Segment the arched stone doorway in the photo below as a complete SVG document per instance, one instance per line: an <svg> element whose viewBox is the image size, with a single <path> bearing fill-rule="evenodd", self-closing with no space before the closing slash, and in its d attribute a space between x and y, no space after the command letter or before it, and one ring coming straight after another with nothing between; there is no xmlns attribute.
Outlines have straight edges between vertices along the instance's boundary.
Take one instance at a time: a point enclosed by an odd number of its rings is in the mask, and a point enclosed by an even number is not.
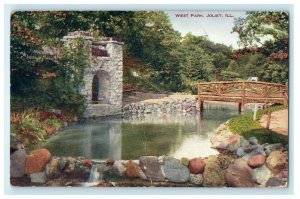
<svg viewBox="0 0 300 199"><path fill-rule="evenodd" d="M92 97L91 95L92 103L95 104L109 104L110 102L111 89L109 84L110 80L108 73L105 71L101 70L97 72L96 73L93 78L92 85Z"/></svg>
<svg viewBox="0 0 300 199"><path fill-rule="evenodd" d="M123 51L122 47L123 43L112 38L101 38L100 40L96 40L89 33L78 31L76 31L69 34L63 38L65 42L66 47L71 47L75 45L75 39L80 38L84 39L86 47L88 47L90 53L88 67L85 68L82 85L79 89L79 92L86 97L86 109L82 116L85 117L94 117L112 115L122 113L122 100L123 78Z"/></svg>

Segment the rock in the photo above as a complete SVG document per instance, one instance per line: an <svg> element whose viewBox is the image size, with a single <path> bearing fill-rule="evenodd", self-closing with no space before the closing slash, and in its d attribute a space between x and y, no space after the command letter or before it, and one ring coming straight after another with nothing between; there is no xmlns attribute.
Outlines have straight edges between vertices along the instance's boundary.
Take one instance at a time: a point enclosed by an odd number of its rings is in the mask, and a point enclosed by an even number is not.
<svg viewBox="0 0 300 199"><path fill-rule="evenodd" d="M111 159L107 160L106 161L106 165L109 166L113 166L114 162L114 160L109 160Z"/></svg>
<svg viewBox="0 0 300 199"><path fill-rule="evenodd" d="M217 157L213 156L210 156L209 158L205 160L205 169L203 173L203 186L206 187L222 187L226 186L225 177L225 171L218 165L218 161Z"/></svg>
<svg viewBox="0 0 300 199"><path fill-rule="evenodd" d="M266 164L270 169L274 175L280 174L279 173L283 170L284 170L288 168L288 156L287 152L277 151L272 151L267 158L266 163Z"/></svg>
<svg viewBox="0 0 300 199"><path fill-rule="evenodd" d="M126 171L125 172L127 177L131 179L136 178L140 176L140 173L138 165L131 160L129 160L126 167Z"/></svg>
<svg viewBox="0 0 300 199"><path fill-rule="evenodd" d="M238 142L238 145L240 145L239 140L240 140L240 136L236 135L231 135L228 140L229 145L230 144L233 144Z"/></svg>
<svg viewBox="0 0 300 199"><path fill-rule="evenodd" d="M244 137L240 136L240 147L244 147L248 145L249 145L249 143Z"/></svg>
<svg viewBox="0 0 300 199"><path fill-rule="evenodd" d="M251 145L258 145L258 141L256 137L250 137L248 140Z"/></svg>
<svg viewBox="0 0 300 199"><path fill-rule="evenodd" d="M276 177L273 177L271 178L267 181L265 186L268 187L286 187L287 185L287 181L284 180Z"/></svg>
<svg viewBox="0 0 300 199"><path fill-rule="evenodd" d="M171 157L165 157L163 166L163 170L167 179L172 182L187 182L189 179L190 174L188 168L180 164L179 160L176 159Z"/></svg>
<svg viewBox="0 0 300 199"><path fill-rule="evenodd" d="M244 146L243 148L245 153L249 153L253 151L255 147L256 149L256 146L251 145L249 144L249 145Z"/></svg>
<svg viewBox="0 0 300 199"><path fill-rule="evenodd" d="M107 166L105 163L101 163L102 170L101 168L100 171L102 173L102 177L101 180L103 180L107 182L114 182L119 180L123 177L125 176L121 176L120 177L119 172L116 168L111 166ZM136 164L135 162L134 164ZM100 176L101 178L101 175Z"/></svg>
<svg viewBox="0 0 300 199"><path fill-rule="evenodd" d="M281 172L275 176L276 177L282 179L287 180L288 176L288 169L287 168L283 170Z"/></svg>
<svg viewBox="0 0 300 199"><path fill-rule="evenodd" d="M71 157L68 157L67 159L66 166L64 171L67 173L73 173L75 170L76 163L76 159Z"/></svg>
<svg viewBox="0 0 300 199"><path fill-rule="evenodd" d="M272 178L272 172L265 166L261 166L261 167L253 169L252 172L252 179L259 184L263 185L268 181L271 176Z"/></svg>
<svg viewBox="0 0 300 199"><path fill-rule="evenodd" d="M227 129L227 125L223 123L223 124L220 125L216 130L216 132L220 132Z"/></svg>
<svg viewBox="0 0 300 199"><path fill-rule="evenodd" d="M262 167L260 166L264 165L266 157L261 154L257 154L259 155L255 155L249 158L248 163L249 166L253 168Z"/></svg>
<svg viewBox="0 0 300 199"><path fill-rule="evenodd" d="M89 168L93 167L92 166L92 164L90 160L86 159L82 161L82 166Z"/></svg>
<svg viewBox="0 0 300 199"><path fill-rule="evenodd" d="M212 148L216 148L219 152L224 152L225 151L227 147L227 143L221 143L215 147Z"/></svg>
<svg viewBox="0 0 300 199"><path fill-rule="evenodd" d="M205 166L205 161L203 159L199 158L195 158L190 160L188 165L189 171L193 174L198 174L203 173Z"/></svg>
<svg viewBox="0 0 300 199"><path fill-rule="evenodd" d="M47 175L54 176L52 175L57 176L61 173L60 172L58 165L58 161L59 163L58 159L52 159L50 163L48 165L48 170Z"/></svg>
<svg viewBox="0 0 300 199"><path fill-rule="evenodd" d="M142 170L146 176L148 180L155 181L164 181L164 177L161 169L160 164L157 157L153 156L141 156L139 159L139 165Z"/></svg>
<svg viewBox="0 0 300 199"><path fill-rule="evenodd" d="M10 157L10 176L15 178L19 178L24 176L25 172L25 168L26 156L27 155L24 149L22 149L15 151Z"/></svg>
<svg viewBox="0 0 300 199"><path fill-rule="evenodd" d="M37 173L31 173L30 176L31 182L36 183L45 183L46 181L46 176L45 172L39 172Z"/></svg>
<svg viewBox="0 0 300 199"><path fill-rule="evenodd" d="M117 170L115 171L118 171L119 176L124 176L126 171L126 168L121 160L116 160L118 161L114 161L113 168Z"/></svg>
<svg viewBox="0 0 300 199"><path fill-rule="evenodd" d="M42 172L44 169L46 165L50 160L51 159L51 155L49 151L46 149L37 149L39 150L32 151L31 154L27 156L26 161L25 173L28 174Z"/></svg>
<svg viewBox="0 0 300 199"><path fill-rule="evenodd" d="M264 151L262 146L258 145L253 145L250 153L247 154L242 157L244 160L248 161L250 157L251 158L253 156L257 155L261 155L266 156L265 152Z"/></svg>
<svg viewBox="0 0 300 199"><path fill-rule="evenodd" d="M278 144L265 144L263 147L264 150L267 155L268 155L273 151L277 150L281 150L283 147L284 146L280 143L276 143Z"/></svg>
<svg viewBox="0 0 300 199"><path fill-rule="evenodd" d="M188 166L189 164L189 159L185 157L182 157L180 161L181 164L185 166Z"/></svg>
<svg viewBox="0 0 300 199"><path fill-rule="evenodd" d="M233 163L235 159L234 156L229 155L225 154L218 154L217 157L217 162L220 168L224 170L228 168L230 164L232 164Z"/></svg>
<svg viewBox="0 0 300 199"><path fill-rule="evenodd" d="M201 174L190 174L190 179L191 183L198 185L204 184L203 183L203 175Z"/></svg>
<svg viewBox="0 0 300 199"><path fill-rule="evenodd" d="M164 160L165 156L159 156L158 158L159 164L163 165L164 164Z"/></svg>
<svg viewBox="0 0 300 199"><path fill-rule="evenodd" d="M235 153L239 147L241 145L237 142L236 142L232 144L228 144L226 148L226 150L232 153Z"/></svg>
<svg viewBox="0 0 300 199"><path fill-rule="evenodd" d="M58 167L60 171L61 169L61 171L65 169L67 161L66 158L62 157L64 158L60 158L58 161Z"/></svg>
<svg viewBox="0 0 300 199"><path fill-rule="evenodd" d="M240 157L242 157L247 154L245 153L243 147L239 147L236 151L236 155Z"/></svg>
<svg viewBox="0 0 300 199"><path fill-rule="evenodd" d="M226 181L229 187L255 187L258 185L253 181L252 176L251 169L248 165L246 161L242 159L236 159L233 164L230 165L226 171L225 177L226 179Z"/></svg>
<svg viewBox="0 0 300 199"><path fill-rule="evenodd" d="M139 168L139 175L140 179L145 180L147 180L147 178L143 171Z"/></svg>

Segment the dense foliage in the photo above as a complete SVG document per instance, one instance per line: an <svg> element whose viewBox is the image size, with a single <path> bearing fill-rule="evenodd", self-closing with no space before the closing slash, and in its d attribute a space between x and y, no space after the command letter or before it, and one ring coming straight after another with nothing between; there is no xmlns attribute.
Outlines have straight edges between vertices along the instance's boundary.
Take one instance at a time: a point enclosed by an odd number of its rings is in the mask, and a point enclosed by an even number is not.
<svg viewBox="0 0 300 199"><path fill-rule="evenodd" d="M11 129L10 135L11 147L18 147L18 144L22 144L23 146L27 146L30 144L35 144L41 141L43 141L62 127L64 119L63 115L61 114L50 112L40 112L32 109L27 111L21 112L17 112L11 113L10 129Z"/></svg>
<svg viewBox="0 0 300 199"><path fill-rule="evenodd" d="M11 107L13 111L24 110L32 107L44 110L53 109L59 109L66 113L78 115L84 110L84 97L77 92L82 82L82 76L84 69L87 65L87 52L82 41L78 40L72 51L65 48L62 37L71 31L79 30L92 32L94 37L111 36L119 38L124 42L124 83L129 83L141 89L159 91L178 91L195 92L196 83L202 81L230 80L245 79L250 76L257 76L263 81L286 83L288 79L288 15L284 12L248 12L246 18L236 20L233 32L239 33L242 49L235 51L230 47L212 42L205 36L196 36L189 33L183 36L172 28L172 25L166 13L154 11L139 11L135 12L119 11L93 11L89 12L63 11L54 11L52 12L16 12L11 17Z"/></svg>
<svg viewBox="0 0 300 199"><path fill-rule="evenodd" d="M259 77L261 81L275 82L280 83L288 83L289 51L289 16L287 12L248 12L246 18L239 18L235 20L235 25L232 31L239 34L240 42L242 48L234 52L232 56L233 60L240 60L244 58L250 59L254 56L257 60L251 63L254 70L255 75Z"/></svg>

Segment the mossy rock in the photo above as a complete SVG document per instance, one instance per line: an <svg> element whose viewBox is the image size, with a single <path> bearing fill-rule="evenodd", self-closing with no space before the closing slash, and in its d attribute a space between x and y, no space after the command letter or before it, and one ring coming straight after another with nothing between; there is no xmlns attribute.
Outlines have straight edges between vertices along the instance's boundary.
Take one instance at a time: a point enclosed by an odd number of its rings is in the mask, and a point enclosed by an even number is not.
<svg viewBox="0 0 300 199"><path fill-rule="evenodd" d="M189 164L189 159L185 157L182 157L180 161L181 164L185 166L188 166Z"/></svg>

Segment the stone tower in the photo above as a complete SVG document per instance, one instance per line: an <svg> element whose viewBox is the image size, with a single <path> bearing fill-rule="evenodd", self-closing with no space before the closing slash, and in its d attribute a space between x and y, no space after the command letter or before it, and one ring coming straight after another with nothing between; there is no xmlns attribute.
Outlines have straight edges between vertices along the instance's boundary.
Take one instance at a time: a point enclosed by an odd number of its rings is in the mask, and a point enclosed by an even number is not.
<svg viewBox="0 0 300 199"><path fill-rule="evenodd" d="M82 117L93 117L113 115L120 114L122 111L122 90L123 86L122 82L123 76L123 54L122 47L123 43L118 41L115 39L106 37L96 42L89 32L76 31L64 36L64 40L66 43L71 42L78 38L83 38L90 51L89 63L84 72L83 86L79 89L81 93L86 96L87 107Z"/></svg>

